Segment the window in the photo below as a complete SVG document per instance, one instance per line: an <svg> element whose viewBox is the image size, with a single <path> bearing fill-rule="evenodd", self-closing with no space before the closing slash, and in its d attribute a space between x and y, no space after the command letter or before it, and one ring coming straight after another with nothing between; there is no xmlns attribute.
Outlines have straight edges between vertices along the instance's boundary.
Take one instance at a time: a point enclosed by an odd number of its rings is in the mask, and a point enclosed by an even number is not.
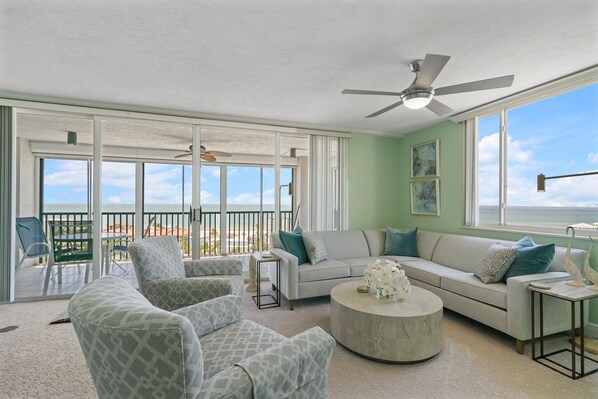
<svg viewBox="0 0 598 399"><path fill-rule="evenodd" d="M589 172L598 170L598 84L593 84L514 108L505 108L496 113L477 119L477 175L473 187L477 187L477 193L479 216L476 225L534 226L546 230L556 228L560 230L570 224L579 223L598 223L598 175L551 179L547 179L545 192L538 192L536 187L537 177L541 173L548 177ZM501 132L501 122L504 126Z"/></svg>

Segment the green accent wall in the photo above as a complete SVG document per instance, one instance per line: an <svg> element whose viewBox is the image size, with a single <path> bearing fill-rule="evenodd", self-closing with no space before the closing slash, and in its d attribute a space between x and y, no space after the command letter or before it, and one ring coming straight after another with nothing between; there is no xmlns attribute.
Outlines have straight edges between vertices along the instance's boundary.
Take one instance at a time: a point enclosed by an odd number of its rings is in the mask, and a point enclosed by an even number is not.
<svg viewBox="0 0 598 399"><path fill-rule="evenodd" d="M399 138L359 134L352 134L349 144L349 164L348 177L349 181L348 192L349 214L348 221L349 229L370 228L377 228L398 225L401 205L400 197L403 186L396 184L402 172L399 154Z"/></svg>

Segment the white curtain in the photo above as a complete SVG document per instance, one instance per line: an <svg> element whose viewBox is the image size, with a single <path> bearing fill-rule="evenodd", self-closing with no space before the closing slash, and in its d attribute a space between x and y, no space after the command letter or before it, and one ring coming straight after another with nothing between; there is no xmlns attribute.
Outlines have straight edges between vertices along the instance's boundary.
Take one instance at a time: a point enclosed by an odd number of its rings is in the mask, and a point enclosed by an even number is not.
<svg viewBox="0 0 598 399"><path fill-rule="evenodd" d="M478 192L478 171L477 148L477 131L478 117L465 121L465 141L465 177L464 226L477 226L479 219Z"/></svg>
<svg viewBox="0 0 598 399"><path fill-rule="evenodd" d="M310 230L340 230L347 229L348 223L348 176L347 172L348 166L348 138L311 135L310 140Z"/></svg>

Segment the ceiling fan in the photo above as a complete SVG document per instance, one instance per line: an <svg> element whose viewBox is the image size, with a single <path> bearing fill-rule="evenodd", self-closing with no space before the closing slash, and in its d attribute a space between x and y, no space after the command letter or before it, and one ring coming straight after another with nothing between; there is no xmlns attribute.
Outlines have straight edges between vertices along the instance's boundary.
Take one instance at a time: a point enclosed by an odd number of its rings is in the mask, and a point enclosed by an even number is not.
<svg viewBox="0 0 598 399"><path fill-rule="evenodd" d="M224 157L229 157L233 156L229 153L220 151L207 151L205 146L201 145L200 150L200 157L203 161L210 162L216 162L217 158ZM190 145L188 150L181 154L175 156L175 158L181 158L191 156L193 147L194 146Z"/></svg>
<svg viewBox="0 0 598 399"><path fill-rule="evenodd" d="M375 117L404 104L407 108L416 109L425 107L439 116L446 115L454 111L449 107L433 98L437 96L506 87L510 87L513 83L514 75L509 75L442 87L434 89L431 85L449 60L450 56L431 54L426 54L425 59L418 59L413 61L409 64L410 70L416 74L415 79L411 85L403 91L397 92L345 89L342 94L380 95L391 96L398 96L401 100L365 117L368 118Z"/></svg>

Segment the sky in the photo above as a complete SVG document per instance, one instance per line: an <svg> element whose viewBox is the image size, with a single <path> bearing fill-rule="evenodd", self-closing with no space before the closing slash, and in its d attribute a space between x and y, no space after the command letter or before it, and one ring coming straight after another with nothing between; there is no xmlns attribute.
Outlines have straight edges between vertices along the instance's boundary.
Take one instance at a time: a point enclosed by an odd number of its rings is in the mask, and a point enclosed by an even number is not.
<svg viewBox="0 0 598 399"><path fill-rule="evenodd" d="M85 204L87 200L86 161L47 159L44 165L44 194L46 203L65 204ZM185 190L183 194L183 165L146 163L145 168L145 204L181 204L183 197L187 207L191 203L191 165L184 166L184 183ZM102 174L102 195L104 204L117 204L130 205L135 203L135 164L123 162L104 162ZM227 171L227 203L238 205L260 205L260 167L228 166ZM220 168L212 165L202 165L201 200L202 204L218 204L220 200ZM274 205L274 168L264 168L263 204ZM281 188L282 209L290 208L291 199L288 195L288 188ZM291 179L291 169L281 168L281 184L288 184Z"/></svg>
<svg viewBox="0 0 598 399"><path fill-rule="evenodd" d="M553 176L586 172L598 170L598 83L586 87L517 108L509 110L507 114L507 206L550 206L573 207L598 207L598 175L580 177L546 180L546 192L537 192L536 185L537 174L542 173L546 176ZM479 197L480 205L498 205L499 115L494 115L480 120L478 149Z"/></svg>

